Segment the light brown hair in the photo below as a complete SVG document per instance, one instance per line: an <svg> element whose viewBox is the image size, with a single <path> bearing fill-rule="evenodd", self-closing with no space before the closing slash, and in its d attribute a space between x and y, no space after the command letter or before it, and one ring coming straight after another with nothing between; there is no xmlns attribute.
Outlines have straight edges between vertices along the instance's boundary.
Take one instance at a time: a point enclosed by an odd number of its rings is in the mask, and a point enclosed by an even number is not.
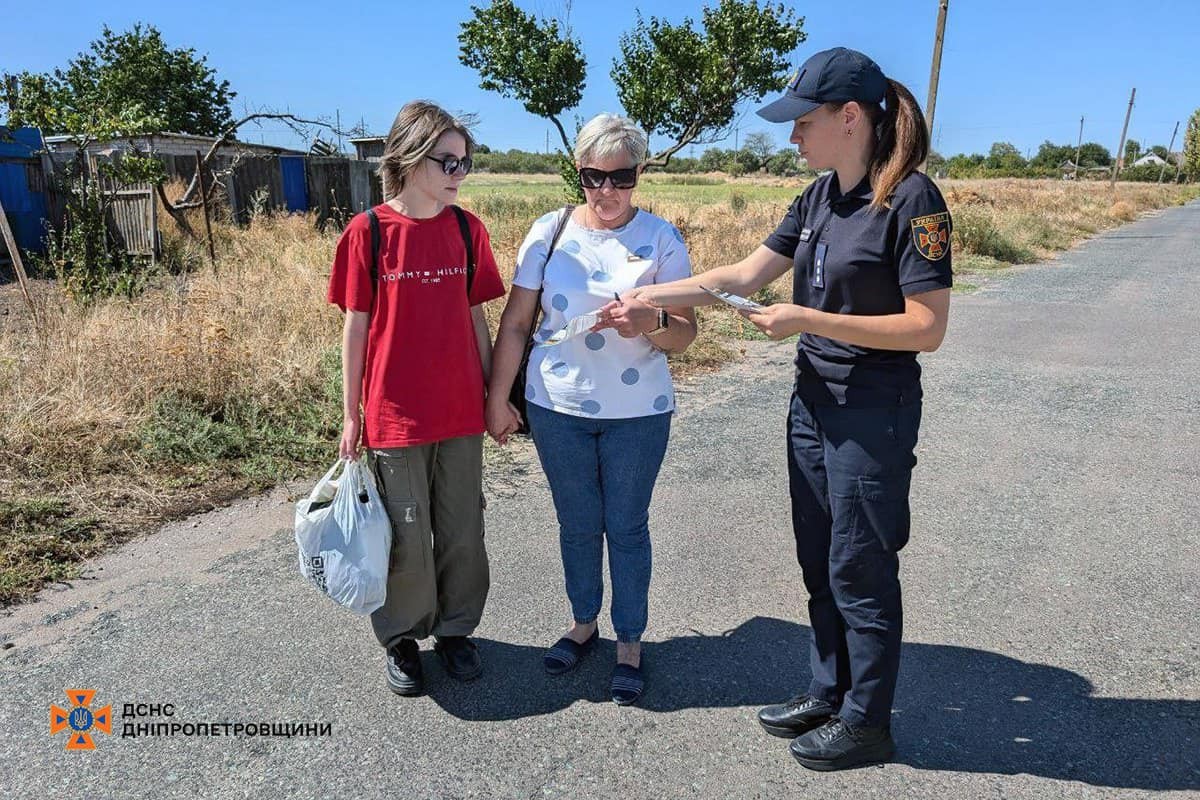
<svg viewBox="0 0 1200 800"><path fill-rule="evenodd" d="M387 200L397 195L404 187L407 178L432 152L439 138L446 132L453 131L463 136L466 144L466 155L471 156L475 148L473 137L462 122L435 104L427 101L418 100L407 103L396 116L388 135L378 169L382 181L383 197Z"/></svg>
<svg viewBox="0 0 1200 800"><path fill-rule="evenodd" d="M900 182L927 160L930 147L929 133L920 107L911 93L903 84L888 78L884 107L863 103L864 112L874 128L875 142L868 167L873 193L871 208L881 209L890 207L890 199ZM837 103L832 110L839 110L845 103Z"/></svg>

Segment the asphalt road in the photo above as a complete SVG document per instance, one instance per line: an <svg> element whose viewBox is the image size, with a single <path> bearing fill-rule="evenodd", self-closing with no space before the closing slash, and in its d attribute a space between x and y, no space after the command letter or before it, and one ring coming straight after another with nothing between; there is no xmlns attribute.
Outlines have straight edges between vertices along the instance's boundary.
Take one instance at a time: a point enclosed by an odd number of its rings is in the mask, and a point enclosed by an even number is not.
<svg viewBox="0 0 1200 800"><path fill-rule="evenodd" d="M476 684L453 684L427 651L427 697L399 699L385 687L382 656L366 622L332 605L297 577L286 489L172 526L95 561L87 577L0 617L0 790L3 797L445 797L775 798L780 797L1110 797L1164 791L1200 797L1200 270L1200 205L1194 202L1100 236L1049 264L1025 268L954 300L950 332L941 351L924 357L926 402L913 495L914 534L902 557L907 638L892 728L900 747L895 763L836 774L808 773L754 723L755 710L807 684L807 630L802 583L791 551L782 426L790 382L789 345L752 345L743 362L683 387L670 450L652 507L655 567L645 659L649 688L641 707L618 709L605 696L615 646L605 611L602 647L568 678L549 679L540 671L540 651L557 637L567 619L553 515L543 477L522 452L491 472L487 520L494 586L479 638L487 672ZM303 723L332 726L328 737L120 737L124 722ZM94 707L113 705L113 735L97 734L95 752L64 752L66 734L48 734L49 704L67 705L66 688L95 689ZM125 720L125 703L173 704L174 716Z"/></svg>

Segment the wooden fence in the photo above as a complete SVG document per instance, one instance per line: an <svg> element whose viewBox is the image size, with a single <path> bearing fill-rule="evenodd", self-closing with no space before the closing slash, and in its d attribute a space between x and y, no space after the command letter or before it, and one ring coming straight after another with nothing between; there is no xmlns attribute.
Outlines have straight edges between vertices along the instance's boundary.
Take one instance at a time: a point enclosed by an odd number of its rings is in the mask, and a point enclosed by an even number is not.
<svg viewBox="0 0 1200 800"><path fill-rule="evenodd" d="M204 177L207 186L218 180L225 185L225 193L219 193L217 202L227 204L231 216L238 224L247 224L254 213L286 213L290 211L314 211L318 225L334 224L341 228L354 214L382 202L382 188L375 163L342 157L292 156L253 156L234 159L220 155L210 162L211 172ZM115 237L130 254L157 257L160 248L158 199L152 184L118 185L101 175L100 165L121 156L109 156L88 155L84 163L87 174L98 177L103 188L110 193L109 224ZM46 189L48 225L61 231L66 206L61 179L75 155L58 153L42 156L40 162L29 165ZM195 174L196 158L174 155L159 155L169 177L189 184ZM289 179L285 179L283 160L302 162L293 164Z"/></svg>

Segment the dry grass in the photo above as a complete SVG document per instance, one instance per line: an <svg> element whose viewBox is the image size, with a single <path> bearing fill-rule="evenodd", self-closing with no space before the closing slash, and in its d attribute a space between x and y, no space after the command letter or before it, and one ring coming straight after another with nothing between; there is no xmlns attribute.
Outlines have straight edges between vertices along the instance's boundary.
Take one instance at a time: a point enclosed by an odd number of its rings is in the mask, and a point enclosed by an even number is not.
<svg viewBox="0 0 1200 800"><path fill-rule="evenodd" d="M112 542L251 490L310 473L333 453L340 423L338 358L340 314L323 301L336 233L317 233L310 217L266 217L245 228L217 224L218 270L210 269L204 249L165 230L167 253L192 270L184 276L164 276L137 301L110 300L85 309L68 303L49 281L38 285L43 329L39 338L22 319L15 286L0 291L6 321L0 326L0 605L26 597L46 582L70 578L78 563ZM1196 188L1121 184L1115 196L1103 184L1018 181L946 182L944 189L956 221L956 266L978 268L1046 256L1095 231L1200 194ZM744 181L695 187L648 181L639 202L681 228L698 272L751 252L777 223L800 186L777 186ZM487 223L506 282L529 221L559 204L554 190L526 193L518 182L467 195L465 203ZM733 357L729 341L757 335L741 318L722 308L701 310L702 338L676 362L677 373L713 368ZM764 302L790 297L790 278L762 291ZM494 327L502 300L487 310ZM704 190L691 199L680 199L680 190Z"/></svg>

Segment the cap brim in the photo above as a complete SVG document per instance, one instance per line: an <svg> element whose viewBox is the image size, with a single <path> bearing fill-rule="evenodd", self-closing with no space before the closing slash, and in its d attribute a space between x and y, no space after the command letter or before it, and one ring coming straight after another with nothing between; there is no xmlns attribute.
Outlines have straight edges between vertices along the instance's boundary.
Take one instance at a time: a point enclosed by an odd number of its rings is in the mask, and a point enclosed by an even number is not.
<svg viewBox="0 0 1200 800"><path fill-rule="evenodd" d="M821 103L793 96L784 95L780 98L756 111L757 115L770 122L780 123L792 121L807 114L822 105Z"/></svg>

